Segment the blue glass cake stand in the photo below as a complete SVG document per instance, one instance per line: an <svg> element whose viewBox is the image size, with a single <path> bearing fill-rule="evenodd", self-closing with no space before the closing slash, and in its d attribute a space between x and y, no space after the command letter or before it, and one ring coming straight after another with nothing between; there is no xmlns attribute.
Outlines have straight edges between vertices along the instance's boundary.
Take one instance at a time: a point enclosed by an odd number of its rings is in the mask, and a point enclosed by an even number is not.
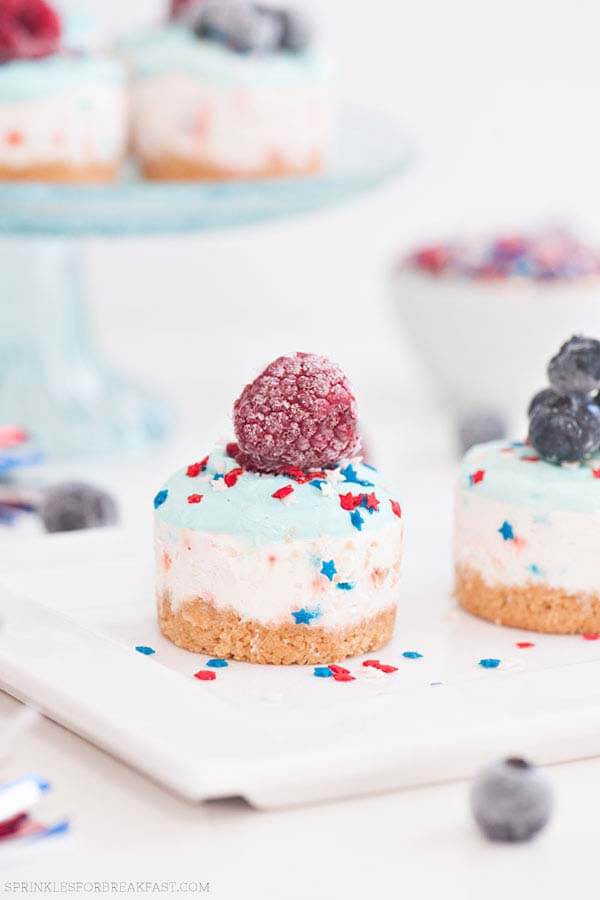
<svg viewBox="0 0 600 900"><path fill-rule="evenodd" d="M83 286L81 239L90 236L162 235L239 226L311 211L346 200L402 174L411 159L410 145L395 124L375 113L347 112L340 121L337 144L326 172L319 176L265 181L216 183L153 183L140 180L132 170L114 185L93 186L0 182L0 236L7 239L0 242L0 422L15 422L31 431L45 453L61 456L136 451L163 437L170 426L170 414L166 405L114 371L97 350L88 326Z"/></svg>

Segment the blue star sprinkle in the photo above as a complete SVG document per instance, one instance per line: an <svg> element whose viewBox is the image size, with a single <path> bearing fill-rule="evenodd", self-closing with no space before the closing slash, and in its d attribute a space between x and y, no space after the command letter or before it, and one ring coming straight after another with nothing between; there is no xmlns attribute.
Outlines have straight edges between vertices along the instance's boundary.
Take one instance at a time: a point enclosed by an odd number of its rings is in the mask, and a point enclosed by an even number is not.
<svg viewBox="0 0 600 900"><path fill-rule="evenodd" d="M502 535L504 541L514 540L514 533L512 525L507 521L505 520L502 525L497 531Z"/></svg>
<svg viewBox="0 0 600 900"><path fill-rule="evenodd" d="M309 610L304 607L299 610L291 612L296 624L310 624L311 620L318 618L321 614L319 609Z"/></svg>
<svg viewBox="0 0 600 900"><path fill-rule="evenodd" d="M501 660L494 658L482 658L479 662L479 666L488 669L496 668L500 666Z"/></svg>
<svg viewBox="0 0 600 900"><path fill-rule="evenodd" d="M336 586L338 589L346 591L352 590L355 587L354 583L348 582L338 582Z"/></svg>
<svg viewBox="0 0 600 900"><path fill-rule="evenodd" d="M361 532L364 521L360 513L359 509L356 509L351 512L350 517L352 525Z"/></svg>
<svg viewBox="0 0 600 900"><path fill-rule="evenodd" d="M141 645L135 647L135 650L140 653L147 656L152 655L156 652L152 647Z"/></svg>
<svg viewBox="0 0 600 900"><path fill-rule="evenodd" d="M321 479L313 479L308 483L312 486L319 489L320 490L322 484L326 483L325 480Z"/></svg>
<svg viewBox="0 0 600 900"><path fill-rule="evenodd" d="M221 668L228 667L228 663L227 660L220 658L209 659L206 663L207 667L217 668Z"/></svg>
<svg viewBox="0 0 600 900"><path fill-rule="evenodd" d="M350 464L340 470L340 474L343 476L346 483L353 483L365 487L369 487L374 486L373 483L367 480L363 480L359 479L356 471L352 465Z"/></svg>
<svg viewBox="0 0 600 900"><path fill-rule="evenodd" d="M406 651L402 653L402 657L409 659L417 659L422 658L422 654L416 651Z"/></svg>
<svg viewBox="0 0 600 900"><path fill-rule="evenodd" d="M314 676L322 678L333 677L333 672L326 666L319 666L314 668Z"/></svg>
<svg viewBox="0 0 600 900"><path fill-rule="evenodd" d="M321 568L320 573L327 577L331 582L335 574L337 574L337 570L335 564L333 560L325 561L323 560Z"/></svg>
<svg viewBox="0 0 600 900"><path fill-rule="evenodd" d="M168 489L163 489L156 494L153 501L154 508L157 509L165 502L168 496Z"/></svg>

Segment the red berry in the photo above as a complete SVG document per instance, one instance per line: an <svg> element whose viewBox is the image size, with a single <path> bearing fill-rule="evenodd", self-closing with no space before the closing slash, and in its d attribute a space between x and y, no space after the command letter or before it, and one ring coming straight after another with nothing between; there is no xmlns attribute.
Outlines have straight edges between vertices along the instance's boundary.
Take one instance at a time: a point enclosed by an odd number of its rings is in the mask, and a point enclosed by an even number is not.
<svg viewBox="0 0 600 900"><path fill-rule="evenodd" d="M251 384L247 385L234 405L234 427L242 457L236 455L237 461L246 460L247 467L264 472L280 472L292 466L304 471L334 465L344 458L352 456L359 448L358 422L355 399L348 382L340 368L323 357L306 353L297 353L292 356L283 356L274 361Z"/></svg>
<svg viewBox="0 0 600 900"><path fill-rule="evenodd" d="M35 59L50 55L58 51L61 37L61 24L59 16L44 0L2 0L0 7L0 63L18 59Z"/></svg>

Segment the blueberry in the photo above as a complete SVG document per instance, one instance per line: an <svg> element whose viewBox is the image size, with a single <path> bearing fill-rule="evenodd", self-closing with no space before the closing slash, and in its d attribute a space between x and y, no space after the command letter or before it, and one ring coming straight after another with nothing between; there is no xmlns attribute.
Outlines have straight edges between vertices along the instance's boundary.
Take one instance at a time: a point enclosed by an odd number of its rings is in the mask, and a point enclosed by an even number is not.
<svg viewBox="0 0 600 900"><path fill-rule="evenodd" d="M234 50L241 53L255 52L261 53L274 51L280 47L283 31L283 23L280 17L270 10L259 8L243 0L209 0L200 10L194 29L197 35L221 41Z"/></svg>
<svg viewBox="0 0 600 900"><path fill-rule="evenodd" d="M471 808L475 819L483 834L488 838L495 841L517 842L529 840L544 828L548 822L552 811L553 799L549 781L541 771L527 760L517 757L499 761L484 769L475 780L471 792Z"/></svg>
<svg viewBox="0 0 600 900"><path fill-rule="evenodd" d="M298 10L294 9L286 9L279 12L282 21L283 29L281 40L281 48L295 52L301 52L307 49L311 42L312 38L312 25L308 18Z"/></svg>
<svg viewBox="0 0 600 900"><path fill-rule="evenodd" d="M600 341L578 335L573 337L563 345L557 355L552 358L548 366L548 374L551 385L560 393L590 394L600 389Z"/></svg>
<svg viewBox="0 0 600 900"><path fill-rule="evenodd" d="M546 388L539 391L532 399L528 408L528 416L531 417L534 411L541 405L551 404L557 396L557 393L551 388Z"/></svg>
<svg viewBox="0 0 600 900"><path fill-rule="evenodd" d="M507 431L505 422L500 415L492 411L478 410L464 416L459 422L458 433L460 443L463 453L477 444L505 437Z"/></svg>
<svg viewBox="0 0 600 900"><path fill-rule="evenodd" d="M81 482L66 482L52 487L46 492L41 505L40 514L47 532L62 532L116 524L118 520L118 513L115 501L109 494L91 485Z"/></svg>
<svg viewBox="0 0 600 900"><path fill-rule="evenodd" d="M593 402L572 396L564 396L554 393L553 396L547 394L541 399L539 394L537 402L535 397L529 428L529 440L541 456L552 463L578 462L592 455L600 446L600 407Z"/></svg>

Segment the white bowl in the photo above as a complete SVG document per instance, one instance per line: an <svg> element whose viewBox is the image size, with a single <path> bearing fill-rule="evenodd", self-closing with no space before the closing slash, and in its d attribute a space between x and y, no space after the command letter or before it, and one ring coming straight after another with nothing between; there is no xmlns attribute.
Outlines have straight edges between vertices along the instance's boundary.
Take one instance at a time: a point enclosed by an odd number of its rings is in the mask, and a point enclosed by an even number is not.
<svg viewBox="0 0 600 900"><path fill-rule="evenodd" d="M441 398L456 419L475 411L493 411L503 416L512 434L520 434L525 424L527 407L533 394L547 384L546 366L563 342L576 333L600 338L600 277L544 282L521 278L485 281L449 276L435 276L410 270L394 272L392 290L394 307L404 328L437 384Z"/></svg>

